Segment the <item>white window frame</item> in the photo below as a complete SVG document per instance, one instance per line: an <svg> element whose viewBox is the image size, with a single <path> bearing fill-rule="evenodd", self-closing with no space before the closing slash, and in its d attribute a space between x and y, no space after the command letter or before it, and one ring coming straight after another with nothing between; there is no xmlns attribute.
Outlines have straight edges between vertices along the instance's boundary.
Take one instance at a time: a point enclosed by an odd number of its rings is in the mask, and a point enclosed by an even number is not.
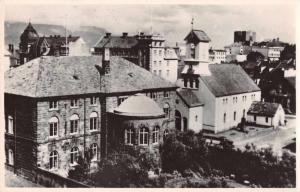
<svg viewBox="0 0 300 192"><path fill-rule="evenodd" d="M52 151L49 156L49 166L50 170L54 170L58 169L58 152L56 151ZM52 159L54 160L51 160Z"/></svg>
<svg viewBox="0 0 300 192"><path fill-rule="evenodd" d="M79 120L79 116L77 114L73 114L70 118L70 134L74 134L78 133L79 129L79 125L80 121Z"/></svg>
<svg viewBox="0 0 300 192"><path fill-rule="evenodd" d="M70 107L73 108L78 108L78 99L71 99L70 103Z"/></svg>
<svg viewBox="0 0 300 192"><path fill-rule="evenodd" d="M79 151L78 147L73 147L70 152L70 164L73 165L77 165L77 163L79 155Z"/></svg>
<svg viewBox="0 0 300 192"><path fill-rule="evenodd" d="M14 164L14 154L12 149L9 149L8 152L8 164L13 166Z"/></svg>
<svg viewBox="0 0 300 192"><path fill-rule="evenodd" d="M54 117L50 118L50 119L48 123L49 123L49 137L58 137L58 127L59 119L57 117Z"/></svg>
<svg viewBox="0 0 300 192"><path fill-rule="evenodd" d="M90 149L91 149L91 153L93 157L92 157L91 161L97 161L98 157L97 152L98 154L98 147L96 143L92 143L94 144L91 144Z"/></svg>
<svg viewBox="0 0 300 192"><path fill-rule="evenodd" d="M91 97L90 100L90 105L92 106L96 106L97 104L97 97Z"/></svg>
<svg viewBox="0 0 300 192"><path fill-rule="evenodd" d="M98 129L98 114L96 112L92 112L90 116L90 131L97 131Z"/></svg>
<svg viewBox="0 0 300 192"><path fill-rule="evenodd" d="M157 126L155 126L152 133L152 140L153 138L152 143L154 144L158 144L159 142L159 127Z"/></svg>
<svg viewBox="0 0 300 192"><path fill-rule="evenodd" d="M149 143L149 129L145 127L143 127L139 129L139 145L143 146L147 146Z"/></svg>
<svg viewBox="0 0 300 192"><path fill-rule="evenodd" d="M14 121L13 117L9 115L7 119L8 119L8 121L7 126L8 126L7 130L9 134L14 134Z"/></svg>
<svg viewBox="0 0 300 192"><path fill-rule="evenodd" d="M51 100L53 101L49 101L49 110L58 110L58 101L56 100Z"/></svg>
<svg viewBox="0 0 300 192"><path fill-rule="evenodd" d="M131 128L127 128L129 129L125 129L125 144L128 145L133 145L134 143L133 144L134 138L134 130Z"/></svg>

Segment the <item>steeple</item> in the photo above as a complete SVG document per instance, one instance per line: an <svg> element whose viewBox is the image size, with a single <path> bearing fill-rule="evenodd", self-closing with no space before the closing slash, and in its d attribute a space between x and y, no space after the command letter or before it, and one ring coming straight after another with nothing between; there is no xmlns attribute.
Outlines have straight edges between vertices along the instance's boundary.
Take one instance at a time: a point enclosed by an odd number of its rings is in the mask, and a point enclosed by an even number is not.
<svg viewBox="0 0 300 192"><path fill-rule="evenodd" d="M23 33L22 33L20 38L22 42L23 41L26 40L30 40L38 38L39 36L38 34L32 25L31 22L29 22Z"/></svg>

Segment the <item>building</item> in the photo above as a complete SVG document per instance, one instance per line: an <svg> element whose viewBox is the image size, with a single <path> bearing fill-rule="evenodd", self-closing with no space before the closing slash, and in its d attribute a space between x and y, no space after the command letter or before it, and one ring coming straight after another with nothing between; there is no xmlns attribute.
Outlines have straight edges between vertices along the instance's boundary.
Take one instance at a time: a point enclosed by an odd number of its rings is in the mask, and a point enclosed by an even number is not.
<svg viewBox="0 0 300 192"><path fill-rule="evenodd" d="M47 37L45 36L40 37L39 35L30 22L20 37L20 42L19 46L20 54L20 63L22 64L27 62L35 58L42 56L85 56L89 55L89 50L86 44L82 38L78 36L74 36L68 35L70 36L65 37L58 35L51 35Z"/></svg>
<svg viewBox="0 0 300 192"><path fill-rule="evenodd" d="M176 54L175 49L165 46L165 40L163 36L159 34L146 34L142 32L134 36L130 36L125 32L120 36L114 36L108 33L99 40L94 47L93 55L103 55L104 48L109 48L113 56L119 56L124 58L134 63L139 66L144 68L174 83L176 82L177 78L178 57Z"/></svg>
<svg viewBox="0 0 300 192"><path fill-rule="evenodd" d="M247 113L247 121L250 123L254 123L258 125L269 126L277 127L283 125L285 125L285 113L281 105L281 104L276 103L262 102L253 102L250 107Z"/></svg>
<svg viewBox="0 0 300 192"><path fill-rule="evenodd" d="M234 34L234 42L240 42L245 45L252 45L256 40L256 32L252 31L235 31Z"/></svg>
<svg viewBox="0 0 300 192"><path fill-rule="evenodd" d="M221 49L210 49L209 52L209 60L213 63L218 63L216 64L225 63L226 61L226 51Z"/></svg>
<svg viewBox="0 0 300 192"><path fill-rule="evenodd" d="M280 38L275 39L266 41L259 42L252 46L252 51L255 51L259 52L264 55L265 59L270 61L272 62L279 61L280 57L280 55L286 45L286 43L281 42L279 39Z"/></svg>
<svg viewBox="0 0 300 192"><path fill-rule="evenodd" d="M226 62L234 62L232 61L242 62L247 60L247 56L251 51L251 46L247 45L242 44L244 43L238 42L234 42L233 44L226 46L225 45L226 58Z"/></svg>
<svg viewBox="0 0 300 192"><path fill-rule="evenodd" d="M210 40L205 32L198 30L194 31L192 30L185 39L186 43L188 56L185 60L185 65L182 71L181 78L177 82L182 89L189 89L193 91L204 105L203 106L203 111L202 124L203 130L216 133L224 131L237 126L240 122L241 118L246 116L246 113L253 101L260 101L261 97L261 93L260 89L239 65L231 64L210 64L208 60L208 45ZM176 108L180 114L181 118L187 116L180 108Z"/></svg>
<svg viewBox="0 0 300 192"><path fill-rule="evenodd" d="M175 126L175 108L176 86L160 77L120 57L109 57L109 50L104 57L94 56L68 56L64 57L44 56L35 59L23 65L5 72L5 117L6 127L5 140L6 164L13 167L17 173L34 178L36 169L43 169L63 176L67 175L69 169L75 166L79 155L84 157L87 151L92 151L94 163L107 155L108 146L123 149L124 138L127 133L121 128L124 124L114 121L118 117L127 118L128 122L145 122L144 127L135 129L143 138L152 133L161 138L165 130L172 131ZM130 118L129 111L121 111L131 105L142 100L152 105L143 105L145 113L164 110L156 116L152 114L145 114L146 116ZM150 128L147 115L157 117L159 134ZM153 141L145 139L137 145L144 149L150 148ZM125 136L120 140L116 140L115 133ZM150 99L140 96L132 96L138 93L145 95ZM125 105L120 105L123 101Z"/></svg>

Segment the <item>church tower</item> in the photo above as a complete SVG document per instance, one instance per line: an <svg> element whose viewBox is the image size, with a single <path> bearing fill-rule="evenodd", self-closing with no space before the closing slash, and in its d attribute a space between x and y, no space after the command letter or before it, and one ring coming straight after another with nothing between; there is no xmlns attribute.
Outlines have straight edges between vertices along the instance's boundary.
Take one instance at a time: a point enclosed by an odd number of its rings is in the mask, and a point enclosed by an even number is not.
<svg viewBox="0 0 300 192"><path fill-rule="evenodd" d="M23 64L28 61L32 59L31 57L30 59L30 50L32 45L38 40L39 36L35 29L33 27L31 23L29 22L27 26L23 32L20 37L20 42L19 46L20 54L20 63Z"/></svg>

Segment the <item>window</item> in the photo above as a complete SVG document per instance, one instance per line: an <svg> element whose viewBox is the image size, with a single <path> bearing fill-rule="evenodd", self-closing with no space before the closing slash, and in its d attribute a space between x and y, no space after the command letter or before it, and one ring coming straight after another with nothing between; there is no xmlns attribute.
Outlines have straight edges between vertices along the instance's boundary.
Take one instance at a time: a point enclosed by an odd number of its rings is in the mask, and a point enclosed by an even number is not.
<svg viewBox="0 0 300 192"><path fill-rule="evenodd" d="M163 71L159 70L159 76L163 75L162 74L161 72Z"/></svg>
<svg viewBox="0 0 300 192"><path fill-rule="evenodd" d="M12 149L9 149L8 152L8 164L10 165L14 165L14 155Z"/></svg>
<svg viewBox="0 0 300 192"><path fill-rule="evenodd" d="M90 147L92 158L92 160L97 160L97 150L98 148L96 143L93 143Z"/></svg>
<svg viewBox="0 0 300 192"><path fill-rule="evenodd" d="M169 92L168 91L164 91L164 93L163 93L165 98L168 98L169 96Z"/></svg>
<svg viewBox="0 0 300 192"><path fill-rule="evenodd" d="M236 121L236 111L235 110L233 115L234 117L234 121Z"/></svg>
<svg viewBox="0 0 300 192"><path fill-rule="evenodd" d="M157 74L157 71L156 70L152 71L155 73L153 74Z"/></svg>
<svg viewBox="0 0 300 192"><path fill-rule="evenodd" d="M99 129L98 128L98 114L96 112L92 112L90 116L90 129L91 131Z"/></svg>
<svg viewBox="0 0 300 192"><path fill-rule="evenodd" d="M166 70L166 75L168 78L170 71L170 70Z"/></svg>
<svg viewBox="0 0 300 192"><path fill-rule="evenodd" d="M243 117L245 117L245 109L243 109Z"/></svg>
<svg viewBox="0 0 300 192"><path fill-rule="evenodd" d="M254 115L254 121L256 121L256 115Z"/></svg>
<svg viewBox="0 0 300 192"><path fill-rule="evenodd" d="M188 82L187 78L184 78L184 87L187 87L187 82Z"/></svg>
<svg viewBox="0 0 300 192"><path fill-rule="evenodd" d="M161 66L161 61L159 61L159 66Z"/></svg>
<svg viewBox="0 0 300 192"><path fill-rule="evenodd" d="M7 124L8 128L8 133L10 134L14 134L14 121L12 116L8 116L8 126Z"/></svg>
<svg viewBox="0 0 300 192"><path fill-rule="evenodd" d="M169 60L167 60L167 66L169 66Z"/></svg>
<svg viewBox="0 0 300 192"><path fill-rule="evenodd" d="M155 127L152 134L152 139L153 139L152 143L158 143L159 139L159 127Z"/></svg>
<svg viewBox="0 0 300 192"><path fill-rule="evenodd" d="M50 169L54 169L58 168L58 155L57 151L52 151L50 154L49 159L50 165Z"/></svg>
<svg viewBox="0 0 300 192"><path fill-rule="evenodd" d="M73 164L77 163L78 159L79 153L78 154L79 151L77 147L73 147L71 150L70 156L71 158L70 163Z"/></svg>
<svg viewBox="0 0 300 192"><path fill-rule="evenodd" d="M154 55L158 54L157 53L157 50L154 50ZM156 63L156 62L155 61L155 63Z"/></svg>
<svg viewBox="0 0 300 192"><path fill-rule="evenodd" d="M157 62L155 61L153 62L155 67L156 67Z"/></svg>
<svg viewBox="0 0 300 192"><path fill-rule="evenodd" d="M58 107L58 101L50 101L49 104L49 109L52 110L56 110Z"/></svg>
<svg viewBox="0 0 300 192"><path fill-rule="evenodd" d="M120 105L123 101L127 99L127 97L119 97L118 100L118 105Z"/></svg>
<svg viewBox="0 0 300 192"><path fill-rule="evenodd" d="M198 120L198 116L196 114L195 118L195 122L199 121Z"/></svg>
<svg viewBox="0 0 300 192"><path fill-rule="evenodd" d="M125 129L125 144L132 145L133 145L134 137L134 132L132 128L128 128L130 129Z"/></svg>
<svg viewBox="0 0 300 192"><path fill-rule="evenodd" d="M163 55L162 54L162 50L159 50L159 56Z"/></svg>
<svg viewBox="0 0 300 192"><path fill-rule="evenodd" d="M169 130L167 128L164 132L163 137L165 140L168 135L169 133Z"/></svg>
<svg viewBox="0 0 300 192"><path fill-rule="evenodd" d="M52 117L49 121L49 133L50 137L53 137L58 136L58 118L56 117Z"/></svg>
<svg viewBox="0 0 300 192"><path fill-rule="evenodd" d="M97 98L95 97L91 97L90 100L90 105L97 105Z"/></svg>
<svg viewBox="0 0 300 192"><path fill-rule="evenodd" d="M149 132L147 128L144 127L140 129L139 132L139 144L142 145L148 145L148 138Z"/></svg>
<svg viewBox="0 0 300 192"><path fill-rule="evenodd" d="M226 113L224 113L223 120L224 123L226 123Z"/></svg>
<svg viewBox="0 0 300 192"><path fill-rule="evenodd" d="M170 118L169 117L169 115L170 107L168 103L165 103L163 107L163 110L166 115L166 117Z"/></svg>
<svg viewBox="0 0 300 192"><path fill-rule="evenodd" d="M71 107L78 107L78 100L76 99L72 99L71 102Z"/></svg>
<svg viewBox="0 0 300 192"><path fill-rule="evenodd" d="M151 92L150 95L151 100L152 99L156 99L157 97L157 93L155 92Z"/></svg>
<svg viewBox="0 0 300 192"><path fill-rule="evenodd" d="M193 88L193 79L191 77L190 82L190 87Z"/></svg>
<svg viewBox="0 0 300 192"><path fill-rule="evenodd" d="M268 123L268 117L266 117L265 120L266 123Z"/></svg>
<svg viewBox="0 0 300 192"><path fill-rule="evenodd" d="M71 135L73 133L77 133L78 129L79 116L76 114L75 114L71 116L70 119L70 131Z"/></svg>
<svg viewBox="0 0 300 192"><path fill-rule="evenodd" d="M195 83L196 88L199 88L199 80L197 79L196 78Z"/></svg>

